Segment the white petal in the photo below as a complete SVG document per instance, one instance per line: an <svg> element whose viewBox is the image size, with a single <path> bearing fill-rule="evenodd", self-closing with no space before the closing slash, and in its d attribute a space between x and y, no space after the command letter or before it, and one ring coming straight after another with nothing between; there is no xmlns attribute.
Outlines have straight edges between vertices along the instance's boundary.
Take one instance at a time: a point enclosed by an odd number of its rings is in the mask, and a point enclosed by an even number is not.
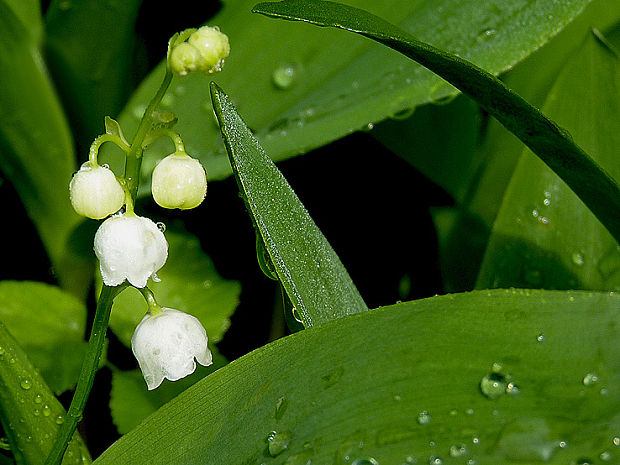
<svg viewBox="0 0 620 465"><path fill-rule="evenodd" d="M126 279L133 285L140 288L145 287L149 278L166 263L168 246L164 235L150 219L142 217L120 215L116 215L103 222L96 233L94 246L95 252L100 262L100 267L104 283L110 286L115 286L120 284Z"/></svg>
<svg viewBox="0 0 620 465"><path fill-rule="evenodd" d="M174 309L164 308L161 313L154 315L146 315L138 325L132 338L132 349L141 369L149 390L156 389L165 377L173 382L194 372L196 365L195 359L204 366L212 364L212 356L207 346L208 340L207 335L199 320L192 316Z"/></svg>

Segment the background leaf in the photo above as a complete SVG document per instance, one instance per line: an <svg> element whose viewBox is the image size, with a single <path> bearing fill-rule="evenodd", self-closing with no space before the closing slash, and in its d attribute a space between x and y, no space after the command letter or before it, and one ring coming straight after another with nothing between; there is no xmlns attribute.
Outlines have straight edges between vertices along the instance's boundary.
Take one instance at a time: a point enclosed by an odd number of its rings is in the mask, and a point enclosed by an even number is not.
<svg viewBox="0 0 620 465"><path fill-rule="evenodd" d="M189 313L199 319L207 331L210 342L215 343L220 340L229 326L229 318L237 306L240 290L239 282L224 280L218 275L210 259L201 250L199 241L188 233L176 232L169 229L165 233L169 246L169 257L164 267L158 273L161 279L159 283L152 282L149 286L161 306L173 308ZM145 315L147 307L143 297L135 288L129 288L116 297L110 318L110 327L123 344L130 347L132 336L137 325Z"/></svg>
<svg viewBox="0 0 620 465"><path fill-rule="evenodd" d="M65 418L66 413L60 402L56 399L23 350L0 320L0 420L9 440L17 464L37 465L43 464L52 447L55 438ZM77 431L69 443L63 465L91 463L90 456Z"/></svg>
<svg viewBox="0 0 620 465"><path fill-rule="evenodd" d="M89 145L96 136L103 133L103 117L119 112L133 88L131 76L135 41L134 25L141 0L103 2L96 0L69 2L65 0L53 0L46 13L46 55L47 61L70 118L75 132L79 137L78 143L82 147L85 159Z"/></svg>
<svg viewBox="0 0 620 465"><path fill-rule="evenodd" d="M223 71L215 79L235 100L250 127L256 132L261 144L275 161L305 152L411 107L455 94L455 90L432 73L394 52L354 36L308 26L273 22L249 13L255 1L246 0L224 5L220 14L210 21L230 36L232 51ZM350 0L349 4L377 13L423 40L450 50L477 63L493 73L505 71L546 42L581 11L590 0L573 0L561 3L544 1L520 2L497 0L487 2L451 0L402 2L398 0ZM191 75L181 79L176 78L164 103L179 115L178 130L184 138L189 153L200 158L206 166L210 179L219 179L230 175L230 168L212 114L204 76ZM120 116L120 120L129 135L135 131L141 114L160 82L163 72L163 63L142 84ZM147 151L143 171L146 178L156 162L172 149L162 143ZM121 168L110 152L106 152L110 163Z"/></svg>
<svg viewBox="0 0 620 465"><path fill-rule="evenodd" d="M526 150L521 157L505 195L488 244L477 287L542 287L548 289L620 289L620 252L614 239L562 180ZM620 60L591 33L584 44L558 75L543 107L543 111L568 128L576 139L582 141L590 154L616 178L620 178L620 164L617 159L620 148L620 133L617 128L620 117L620 105L617 98L620 87Z"/></svg>
<svg viewBox="0 0 620 465"><path fill-rule="evenodd" d="M73 388L76 382L87 345L84 340L86 309L83 303L57 287L38 282L0 281L0 318L8 328L45 379L50 388L57 394Z"/></svg>
<svg viewBox="0 0 620 465"><path fill-rule="evenodd" d="M5 177L11 180L39 233L60 281L64 287L79 295L83 295L85 291L85 281L88 276L89 259L80 253L80 244L73 232L81 221L70 205L67 186L75 169L75 157L71 137L61 108L44 66L37 38L28 31L32 29L35 33L40 26L33 19L36 15L25 8L27 4L33 7L32 2L25 3L17 9L21 16L15 15L5 0L0 2L0 41L3 45L0 51L0 71L3 77L0 89L0 167ZM22 23L23 19L34 23Z"/></svg>
<svg viewBox="0 0 620 465"><path fill-rule="evenodd" d="M129 434L119 440L94 462L101 465L124 462L250 464L354 463L373 459L382 464L427 463L439 457L448 465L472 459L477 463L540 463L563 464L592 459L605 452L613 463L620 453L612 443L619 427L620 352L617 345L620 298L616 295L569 292L498 290L443 296L383 308L336 320L280 339L227 365L171 401ZM485 381L496 375L497 386Z"/></svg>
<svg viewBox="0 0 620 465"><path fill-rule="evenodd" d="M234 174L254 225L260 235L280 280L302 323L307 327L351 314L366 311L367 307L340 260L284 177L267 155L238 114L226 95L213 82L211 88L213 103L229 155Z"/></svg>
<svg viewBox="0 0 620 465"><path fill-rule="evenodd" d="M206 376L227 364L227 360L220 354L214 346L210 344L210 348L213 358L213 365L207 367L197 364L196 371L192 374L174 382L166 381L154 391L148 391L142 373L138 369L125 371L113 370L112 377L112 387L110 395L110 407L113 420L120 434L125 434L138 425L146 418L166 403Z"/></svg>

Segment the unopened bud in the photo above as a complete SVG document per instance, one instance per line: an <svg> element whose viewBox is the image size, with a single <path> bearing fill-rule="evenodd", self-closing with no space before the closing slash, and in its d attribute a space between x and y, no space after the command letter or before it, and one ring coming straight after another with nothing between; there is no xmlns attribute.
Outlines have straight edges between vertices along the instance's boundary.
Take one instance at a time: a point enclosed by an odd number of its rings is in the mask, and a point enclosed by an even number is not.
<svg viewBox="0 0 620 465"><path fill-rule="evenodd" d="M98 165L92 166L89 161L83 164L78 172L74 174L69 186L71 203L76 212L83 216L94 219L102 219L118 211L124 205L125 194L122 187L111 170L107 167Z"/></svg>
<svg viewBox="0 0 620 465"><path fill-rule="evenodd" d="M207 185L206 173L199 161L182 152L175 152L159 162L153 171L152 178L152 194L155 202L163 208L174 209L189 209L194 208L201 204L206 195Z"/></svg>

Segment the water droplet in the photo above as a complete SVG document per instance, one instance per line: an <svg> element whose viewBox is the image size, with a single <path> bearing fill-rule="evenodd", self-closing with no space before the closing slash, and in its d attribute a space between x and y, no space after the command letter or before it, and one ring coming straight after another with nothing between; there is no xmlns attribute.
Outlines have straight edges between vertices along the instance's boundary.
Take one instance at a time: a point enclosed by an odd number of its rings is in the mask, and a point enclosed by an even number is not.
<svg viewBox="0 0 620 465"><path fill-rule="evenodd" d="M484 29L478 34L477 39L480 43L481 42L485 41L491 38L497 34L496 30L492 28L487 28L485 29Z"/></svg>
<svg viewBox="0 0 620 465"><path fill-rule="evenodd" d="M468 408L465 410L465 414L469 416L471 416L475 413L473 408Z"/></svg>
<svg viewBox="0 0 620 465"><path fill-rule="evenodd" d="M580 266L582 266L584 263L585 262L584 255L582 252L574 252L572 255L572 261L575 265Z"/></svg>
<svg viewBox="0 0 620 465"><path fill-rule="evenodd" d="M592 373L587 373L584 377L582 381L583 385L586 386L591 386L599 382L599 378L596 374Z"/></svg>
<svg viewBox="0 0 620 465"><path fill-rule="evenodd" d="M558 443L558 447L561 449L565 449L569 446L568 445L566 441L561 441Z"/></svg>
<svg viewBox="0 0 620 465"><path fill-rule="evenodd" d="M537 342L541 343L544 342L545 338L544 334L540 333L537 337Z"/></svg>
<svg viewBox="0 0 620 465"><path fill-rule="evenodd" d="M458 410L456 409L452 409L451 411L450 409L449 415L452 416L457 416L458 414Z"/></svg>
<svg viewBox="0 0 620 465"><path fill-rule="evenodd" d="M352 464L353 465L379 465L379 462L375 459L371 457L366 457L368 458L360 458L355 460Z"/></svg>
<svg viewBox="0 0 620 465"><path fill-rule="evenodd" d="M469 452L466 446L464 445L451 445L449 451L450 456L453 457L462 457L468 454Z"/></svg>
<svg viewBox="0 0 620 465"><path fill-rule="evenodd" d="M601 396L607 396L609 394L609 390L606 388L601 388L599 392Z"/></svg>
<svg viewBox="0 0 620 465"><path fill-rule="evenodd" d="M400 395L394 395L393 399L395 400L393 401L400 402L402 399Z"/></svg>
<svg viewBox="0 0 620 465"><path fill-rule="evenodd" d="M473 437L472 439L472 443L476 445L478 445L480 443L480 439L477 437Z"/></svg>
<svg viewBox="0 0 620 465"><path fill-rule="evenodd" d="M277 400L275 410L275 418L276 420L280 420L284 414L288 406L288 400L283 396Z"/></svg>
<svg viewBox="0 0 620 465"><path fill-rule="evenodd" d="M33 412L35 416L39 416L41 412L40 409L36 408L33 411Z"/></svg>
<svg viewBox="0 0 620 465"><path fill-rule="evenodd" d="M503 395L506 391L506 384L503 376L497 373L493 373L483 377L480 383L480 389L483 395L490 399L495 399Z"/></svg>
<svg viewBox="0 0 620 465"><path fill-rule="evenodd" d="M607 451L603 451L599 456L599 458L603 461L607 462L611 460L611 454Z"/></svg>
<svg viewBox="0 0 620 465"><path fill-rule="evenodd" d="M299 323L303 324L303 322L300 316L299 315L298 309L294 306L293 308L292 306L292 315L295 320Z"/></svg>
<svg viewBox="0 0 620 465"><path fill-rule="evenodd" d="M102 165L101 166L102 168L107 169L109 170L110 168L109 164L105 163Z"/></svg>
<svg viewBox="0 0 620 465"><path fill-rule="evenodd" d="M273 431L267 436L266 440L268 444L268 451L270 456L275 457L279 455L286 450L287 450L291 439L291 434L288 432L279 432Z"/></svg>
<svg viewBox="0 0 620 465"><path fill-rule="evenodd" d="M23 378L25 379L22 379L20 384L21 388L25 390L29 390L32 386L32 385L31 381L27 378Z"/></svg>
<svg viewBox="0 0 620 465"><path fill-rule="evenodd" d="M42 394L36 394L35 399L34 397L34 402L38 404L42 403L43 399L41 395Z"/></svg>
<svg viewBox="0 0 620 465"><path fill-rule="evenodd" d="M428 424L431 420L431 415L426 411L421 411L423 412L418 413L416 420L418 424L423 425L424 425Z"/></svg>
<svg viewBox="0 0 620 465"><path fill-rule="evenodd" d="M293 64L287 63L289 64L283 64L279 66L273 71L272 76L272 81L275 86L279 89L284 90L290 89L295 83L298 74L297 67Z"/></svg>
<svg viewBox="0 0 620 465"><path fill-rule="evenodd" d="M56 424L60 425L64 423L65 420L64 415L60 414L56 416L55 420Z"/></svg>
<svg viewBox="0 0 620 465"><path fill-rule="evenodd" d="M515 396L519 394L521 392L520 391L519 387L512 382L511 382L507 384L506 388L506 392L508 395Z"/></svg>
<svg viewBox="0 0 620 465"><path fill-rule="evenodd" d="M402 465L414 465L417 463L416 459L412 456L407 456L405 459L405 463Z"/></svg>
<svg viewBox="0 0 620 465"><path fill-rule="evenodd" d="M157 222L156 225L157 227L162 233L166 231L166 225L162 222Z"/></svg>
<svg viewBox="0 0 620 465"><path fill-rule="evenodd" d="M619 445L620 447L620 437L614 437L612 441L614 445L618 447Z"/></svg>
<svg viewBox="0 0 620 465"><path fill-rule="evenodd" d="M579 465L592 465L592 461L590 459L586 458L581 458L576 461L576 464Z"/></svg>
<svg viewBox="0 0 620 465"><path fill-rule="evenodd" d="M443 460L439 457L431 456L429 459L429 465L443 465Z"/></svg>
<svg viewBox="0 0 620 465"><path fill-rule="evenodd" d="M51 414L51 410L49 406L48 405L44 405L43 408L43 414L45 417L49 417Z"/></svg>

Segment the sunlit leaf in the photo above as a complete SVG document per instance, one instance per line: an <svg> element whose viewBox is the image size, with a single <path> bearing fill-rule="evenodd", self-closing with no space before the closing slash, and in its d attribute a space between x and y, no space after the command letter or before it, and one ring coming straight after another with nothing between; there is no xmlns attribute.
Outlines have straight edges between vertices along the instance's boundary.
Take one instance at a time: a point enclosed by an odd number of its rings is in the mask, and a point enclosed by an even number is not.
<svg viewBox="0 0 620 465"><path fill-rule="evenodd" d="M260 235L280 280L303 324L307 327L347 315L365 311L367 307L340 260L288 183L249 130L224 92L213 83L211 87L214 108L220 124L234 174L254 225Z"/></svg>
<svg viewBox="0 0 620 465"><path fill-rule="evenodd" d="M56 287L37 282L0 281L0 318L23 348L29 358L41 372L47 383L54 392L58 394L74 387L81 365L87 343L84 340L86 309L83 303Z"/></svg>
<svg viewBox="0 0 620 465"><path fill-rule="evenodd" d="M278 160L305 152L409 108L456 94L455 90L432 73L398 54L358 37L330 30L271 21L249 13L256 1L241 0L226 3L210 24L217 25L230 36L231 52L222 72L214 78L234 99L271 158ZM461 0L349 0L349 4L372 11L399 25L422 40L452 51L473 61L493 73L505 71L541 46L581 12L590 0L555 2L539 0L529 2ZM208 78L201 75L190 75L173 81L169 95L164 100L165 107L179 114L179 123L177 128L184 138L188 151L203 160L211 180L230 175L230 169L212 113L207 87ZM119 118L128 135L135 130L144 109L159 85L164 72L162 63L142 84ZM143 173L147 178L156 161L169 153L170 145L161 142L146 152Z"/></svg>
<svg viewBox="0 0 620 465"><path fill-rule="evenodd" d="M276 341L227 365L178 396L109 448L95 463L102 465L124 463L188 463L247 464L366 463L430 463L437 457L444 463L535 464L569 464L585 458L590 463L606 451L611 464L620 459L620 451L612 441L618 435L620 399L620 349L617 344L620 297L616 295L569 292L500 290L443 296L381 308L314 327Z"/></svg>

